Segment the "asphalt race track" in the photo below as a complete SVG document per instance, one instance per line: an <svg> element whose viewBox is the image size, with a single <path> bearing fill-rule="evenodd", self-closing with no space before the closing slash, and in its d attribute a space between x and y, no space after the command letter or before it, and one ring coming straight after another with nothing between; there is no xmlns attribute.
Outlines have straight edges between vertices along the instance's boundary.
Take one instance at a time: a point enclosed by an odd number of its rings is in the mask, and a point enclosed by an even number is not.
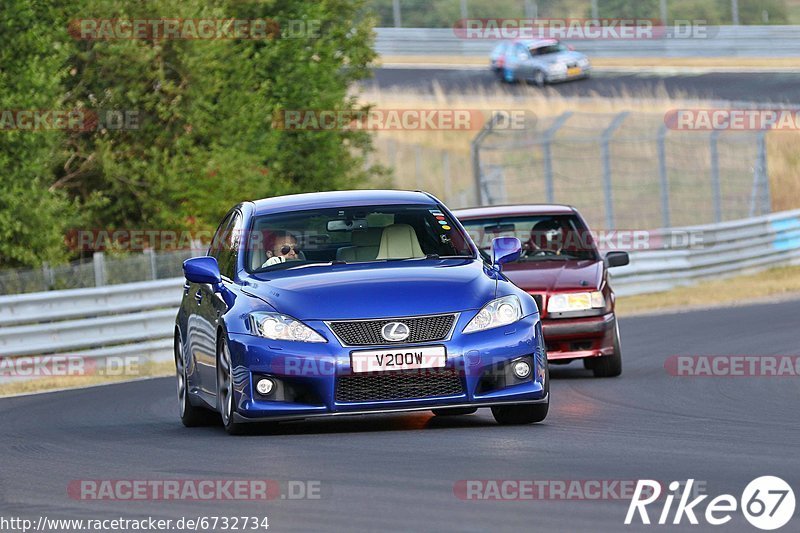
<svg viewBox="0 0 800 533"><path fill-rule="evenodd" d="M624 319L621 323L625 367L622 378L598 380L576 365L553 369L551 416L540 426L499 427L484 409L471 416L436 418L428 412L290 423L275 431L241 437L228 437L221 427L186 429L178 421L174 379L157 379L95 388L0 400L2 459L0 498L4 516L76 518L153 517L170 518L222 515L269 516L270 531L341 531L390 529L412 531L621 531L628 501L465 501L454 496L454 482L473 479L581 480L703 480L711 497L728 492L738 499L747 482L762 475L778 475L795 487L800 486L800 390L797 377L721 378L676 377L668 375L663 366L668 355L776 354L797 355L800 300L746 307ZM83 501L67 496L71 479L189 479L230 478L321 481L322 499L296 500L202 502L182 501ZM707 524L690 528L684 518L683 526L637 526L627 530L714 530ZM739 512L722 530L756 531ZM797 530L797 516L784 530ZM660 515L661 506L651 511L653 521Z"/></svg>
<svg viewBox="0 0 800 533"><path fill-rule="evenodd" d="M548 86L545 90L569 97L597 95L607 97L631 96L636 97L650 97L664 94L677 98L721 100L766 103L800 103L800 71L794 72L716 72L689 74L676 72L667 74L596 72L592 78ZM377 87L381 89L410 90L428 92L436 81L445 93L474 94L479 91L490 92L499 90L522 96L542 94L542 89L530 86L502 84L489 70L420 69L416 68L383 68L374 70L374 78L363 82L364 87Z"/></svg>

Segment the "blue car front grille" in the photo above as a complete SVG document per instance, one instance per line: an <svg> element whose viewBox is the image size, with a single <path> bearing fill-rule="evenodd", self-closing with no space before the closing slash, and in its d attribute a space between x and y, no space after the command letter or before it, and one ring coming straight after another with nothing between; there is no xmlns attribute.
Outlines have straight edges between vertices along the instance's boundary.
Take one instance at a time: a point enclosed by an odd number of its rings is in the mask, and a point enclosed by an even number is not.
<svg viewBox="0 0 800 533"><path fill-rule="evenodd" d="M345 345L354 346L362 346L396 344L388 342L381 334L382 327L391 322L402 322L409 327L409 337L399 342L405 344L438 341L447 338L451 331L456 317L455 313L439 315L370 320L336 321L328 324L334 333Z"/></svg>
<svg viewBox="0 0 800 533"><path fill-rule="evenodd" d="M463 382L457 371L453 369L430 369L426 371L404 371L357 375L341 376L337 379L335 400L340 403L353 402L365 402L369 401L414 399L443 396L456 396L464 394Z"/></svg>

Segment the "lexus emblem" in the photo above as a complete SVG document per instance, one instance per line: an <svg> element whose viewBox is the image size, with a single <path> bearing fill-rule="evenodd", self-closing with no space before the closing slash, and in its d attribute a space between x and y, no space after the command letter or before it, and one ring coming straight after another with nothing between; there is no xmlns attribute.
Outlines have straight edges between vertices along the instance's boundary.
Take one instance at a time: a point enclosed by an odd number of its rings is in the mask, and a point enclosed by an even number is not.
<svg viewBox="0 0 800 533"><path fill-rule="evenodd" d="M381 330L381 334L384 339L391 342L397 342L402 341L408 338L410 334L410 329L405 323L399 322L391 322L384 325Z"/></svg>

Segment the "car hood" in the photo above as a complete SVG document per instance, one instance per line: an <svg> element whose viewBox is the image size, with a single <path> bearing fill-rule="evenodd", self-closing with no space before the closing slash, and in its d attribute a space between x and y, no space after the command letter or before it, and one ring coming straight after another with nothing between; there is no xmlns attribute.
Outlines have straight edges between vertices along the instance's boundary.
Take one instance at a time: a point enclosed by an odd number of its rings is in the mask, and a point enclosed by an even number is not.
<svg viewBox="0 0 800 533"><path fill-rule="evenodd" d="M570 260L566 261L554 260L519 262L505 266L503 272L511 281L524 290L532 292L550 292L583 290L598 290L602 282L604 267L603 262L598 260Z"/></svg>
<svg viewBox="0 0 800 533"><path fill-rule="evenodd" d="M560 63L564 64L571 63L576 63L585 57L585 55L579 52L571 51L565 51L552 54L548 54L542 58L546 63L551 64Z"/></svg>
<svg viewBox="0 0 800 533"><path fill-rule="evenodd" d="M314 266L286 271L259 273L251 276L244 291L265 301L278 311L302 320L329 320L412 316L478 309L494 297L498 283L493 273L479 260L420 260L416 261L363 264Z"/></svg>

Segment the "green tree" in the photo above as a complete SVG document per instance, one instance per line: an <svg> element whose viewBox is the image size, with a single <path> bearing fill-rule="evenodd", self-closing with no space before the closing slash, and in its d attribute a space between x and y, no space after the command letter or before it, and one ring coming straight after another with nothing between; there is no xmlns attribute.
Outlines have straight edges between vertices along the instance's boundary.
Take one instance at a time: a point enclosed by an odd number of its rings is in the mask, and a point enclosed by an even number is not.
<svg viewBox="0 0 800 533"><path fill-rule="evenodd" d="M63 231L72 219L74 212L65 195L49 190L53 169L63 145L63 134L58 131L36 131L15 129L18 124L16 111L60 110L60 82L64 75L64 62L68 52L68 39L52 8L23 0L5 0L0 21L0 110L5 118L0 132L0 264L12 266L36 265L43 261L59 261L65 257Z"/></svg>

